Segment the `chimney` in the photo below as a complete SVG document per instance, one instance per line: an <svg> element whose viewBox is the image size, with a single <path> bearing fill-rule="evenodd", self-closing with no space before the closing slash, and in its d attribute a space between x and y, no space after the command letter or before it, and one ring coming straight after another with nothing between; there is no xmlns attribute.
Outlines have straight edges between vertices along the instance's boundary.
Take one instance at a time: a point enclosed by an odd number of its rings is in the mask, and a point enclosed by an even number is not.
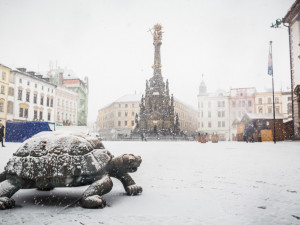
<svg viewBox="0 0 300 225"><path fill-rule="evenodd" d="M63 84L63 72L60 72L59 75L58 86L62 86Z"/></svg>
<svg viewBox="0 0 300 225"><path fill-rule="evenodd" d="M16 69L22 72L26 72L26 68L18 68Z"/></svg>

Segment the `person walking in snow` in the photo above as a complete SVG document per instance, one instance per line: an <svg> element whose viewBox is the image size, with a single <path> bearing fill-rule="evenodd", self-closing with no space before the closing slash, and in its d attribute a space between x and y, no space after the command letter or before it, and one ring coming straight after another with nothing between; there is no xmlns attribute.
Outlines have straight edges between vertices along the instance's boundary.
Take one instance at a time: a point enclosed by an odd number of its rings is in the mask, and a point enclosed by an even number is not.
<svg viewBox="0 0 300 225"><path fill-rule="evenodd" d="M6 147L4 145L4 130L5 126L4 128L3 124L0 124L0 142L2 143L2 147Z"/></svg>

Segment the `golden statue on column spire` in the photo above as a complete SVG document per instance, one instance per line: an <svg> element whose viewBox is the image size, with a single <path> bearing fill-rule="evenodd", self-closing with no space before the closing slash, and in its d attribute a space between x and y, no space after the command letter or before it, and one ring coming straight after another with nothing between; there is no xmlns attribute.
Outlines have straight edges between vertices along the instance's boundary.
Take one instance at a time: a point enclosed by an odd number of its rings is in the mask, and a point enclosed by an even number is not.
<svg viewBox="0 0 300 225"><path fill-rule="evenodd" d="M153 43L156 47L159 44L161 44L162 36L162 26L159 24L155 24L154 27L149 29L149 30L151 33L153 37L153 41L154 41Z"/></svg>

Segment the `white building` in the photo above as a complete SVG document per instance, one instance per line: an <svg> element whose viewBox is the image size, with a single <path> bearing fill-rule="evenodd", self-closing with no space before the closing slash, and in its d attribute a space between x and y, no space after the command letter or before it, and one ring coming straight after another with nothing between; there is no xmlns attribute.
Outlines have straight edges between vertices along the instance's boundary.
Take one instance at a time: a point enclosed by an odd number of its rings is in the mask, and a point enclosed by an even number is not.
<svg viewBox="0 0 300 225"><path fill-rule="evenodd" d="M59 78L58 85L55 92L55 108L54 106L55 111L54 116L55 114L55 122L61 125L75 126L77 125L77 121L78 99L78 94L75 92L63 86L63 76L62 72L59 76Z"/></svg>
<svg viewBox="0 0 300 225"><path fill-rule="evenodd" d="M291 75L291 84L292 94L293 110L294 130L294 134L296 139L300 139L300 45L299 47L300 39L300 0L296 0L287 13L282 21L289 24L289 41L290 45Z"/></svg>
<svg viewBox="0 0 300 225"><path fill-rule="evenodd" d="M41 75L35 74L35 72L26 72L26 68L20 68L16 69L13 69L10 74L8 101L7 120L14 121L45 121L54 122L54 107L55 85L51 84L48 79L44 79Z"/></svg>
<svg viewBox="0 0 300 225"><path fill-rule="evenodd" d="M230 136L230 132L229 127L230 127L229 120L229 93L223 90L219 90L214 93L207 93L206 84L202 81L199 88L198 103L198 132L202 132L207 133L210 135L214 133L218 134L220 140L229 140Z"/></svg>

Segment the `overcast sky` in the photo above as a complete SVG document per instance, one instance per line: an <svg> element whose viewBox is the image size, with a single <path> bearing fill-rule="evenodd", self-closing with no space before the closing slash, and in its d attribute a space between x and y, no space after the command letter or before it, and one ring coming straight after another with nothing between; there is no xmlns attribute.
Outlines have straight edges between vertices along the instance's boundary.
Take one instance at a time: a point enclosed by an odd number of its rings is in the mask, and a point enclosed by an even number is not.
<svg viewBox="0 0 300 225"><path fill-rule="evenodd" d="M145 91L145 81L153 75L152 67L154 52L151 34L146 31L156 23L162 24L164 33L161 50L162 60L162 74L165 79L169 79L170 92L178 99L196 108L198 89L204 73L204 79L210 92L215 91L219 88L225 89L243 87L256 87L259 91L266 87L271 89L271 79L267 74L267 65L269 46L269 40L273 42L274 77L276 89L286 89L290 84L288 33L287 28L275 29L269 27L278 18L283 18L295 0L135 0L0 0L0 63L14 67L24 67L36 71L47 71L51 61L61 67L71 69L80 77L88 76L90 89L89 98L89 114L88 121L95 121L99 109L124 95L136 92L140 93Z"/></svg>

